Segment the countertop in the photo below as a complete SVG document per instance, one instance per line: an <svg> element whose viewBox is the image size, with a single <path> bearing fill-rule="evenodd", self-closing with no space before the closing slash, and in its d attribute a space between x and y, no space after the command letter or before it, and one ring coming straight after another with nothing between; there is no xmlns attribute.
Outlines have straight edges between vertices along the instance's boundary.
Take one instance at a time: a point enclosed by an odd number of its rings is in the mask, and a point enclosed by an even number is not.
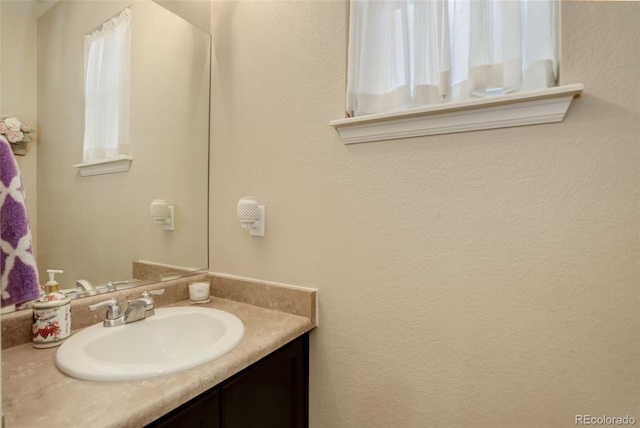
<svg viewBox="0 0 640 428"><path fill-rule="evenodd" d="M241 319L245 327L245 335L239 345L223 357L198 367L176 374L151 379L121 382L97 382L74 379L62 373L55 367L54 356L57 348L36 349L29 343L2 350L2 406L5 428L19 428L42 427L62 428L82 426L95 428L108 427L142 427L237 373L291 341L314 328L310 319L302 316L281 312L222 298L212 297L210 303L197 306L215 308L227 311ZM186 300L166 306L190 306Z"/></svg>

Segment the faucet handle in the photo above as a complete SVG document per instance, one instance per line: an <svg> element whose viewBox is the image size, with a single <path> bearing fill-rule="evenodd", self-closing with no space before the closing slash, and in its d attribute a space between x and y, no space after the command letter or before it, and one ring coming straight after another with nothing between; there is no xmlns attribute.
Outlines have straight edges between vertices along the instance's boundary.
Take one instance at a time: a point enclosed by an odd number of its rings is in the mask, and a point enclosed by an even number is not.
<svg viewBox="0 0 640 428"><path fill-rule="evenodd" d="M145 317L149 317L154 315L155 314L154 307L154 302L152 297L150 296L155 295L160 295L164 294L165 290L166 289L159 289L157 290L145 291L141 294L141 298L144 299L148 299L149 303L145 306L146 313Z"/></svg>
<svg viewBox="0 0 640 428"><path fill-rule="evenodd" d="M104 301L98 303L93 305L88 306L88 310L95 311L99 308L104 306L108 306L105 320L114 320L122 316L121 310L116 299L112 297L111 299Z"/></svg>
<svg viewBox="0 0 640 428"><path fill-rule="evenodd" d="M157 289L159 290L144 291L140 297L147 298L151 297L151 295L160 295L164 294L165 290L166 289Z"/></svg>

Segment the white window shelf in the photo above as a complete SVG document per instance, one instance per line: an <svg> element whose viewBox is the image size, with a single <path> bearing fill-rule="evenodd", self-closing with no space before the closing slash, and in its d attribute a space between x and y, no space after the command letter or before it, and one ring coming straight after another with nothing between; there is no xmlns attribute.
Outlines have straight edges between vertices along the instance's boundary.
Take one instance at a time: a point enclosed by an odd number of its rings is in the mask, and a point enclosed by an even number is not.
<svg viewBox="0 0 640 428"><path fill-rule="evenodd" d="M121 158L87 162L74 165L75 168L78 168L81 176L89 176L123 172L129 171L132 160L132 157L125 157Z"/></svg>
<svg viewBox="0 0 640 428"><path fill-rule="evenodd" d="M345 144L360 143L403 138L461 132L558 122L562 121L574 97L580 94L584 88L582 84L573 84L535 91L503 95L421 108L409 109L397 112L376 114L345 119L333 120L329 124L336 129Z"/></svg>

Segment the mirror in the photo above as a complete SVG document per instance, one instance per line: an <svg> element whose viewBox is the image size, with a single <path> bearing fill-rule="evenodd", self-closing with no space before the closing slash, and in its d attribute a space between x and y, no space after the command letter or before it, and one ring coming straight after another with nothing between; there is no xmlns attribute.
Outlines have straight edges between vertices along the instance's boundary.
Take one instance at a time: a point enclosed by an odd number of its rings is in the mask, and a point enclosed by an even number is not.
<svg viewBox="0 0 640 428"><path fill-rule="evenodd" d="M46 269L61 269L65 273L56 277L62 289L76 289L77 280L85 280L102 291L109 291L108 283L123 282L118 288L138 285L132 279L142 279L144 284L160 280L159 273L203 270L208 267L208 177L210 66L210 35L153 1L64 1L58 2L37 20L37 114L36 133L26 156L19 160L26 192L40 282L46 282ZM129 171L82 177L75 165L82 162L84 110L84 35L131 4L131 40L130 155L133 159ZM168 231L152 222L149 205L155 199L164 199L175 208L175 231ZM2 50L3 64L22 58L7 58ZM36 158L33 172L25 167ZM36 203L30 203L31 194L36 195ZM3 97L3 110L7 107Z"/></svg>

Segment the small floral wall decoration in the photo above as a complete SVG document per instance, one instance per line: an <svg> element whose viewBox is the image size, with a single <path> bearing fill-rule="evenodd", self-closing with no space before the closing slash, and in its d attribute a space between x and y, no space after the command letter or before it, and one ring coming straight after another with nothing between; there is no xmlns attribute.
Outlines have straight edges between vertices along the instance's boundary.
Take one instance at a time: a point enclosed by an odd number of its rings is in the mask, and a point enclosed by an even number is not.
<svg viewBox="0 0 640 428"><path fill-rule="evenodd" d="M12 117L2 116L0 120L0 135L4 136L11 144L14 154L19 155L26 155L26 143L30 141L30 137L26 134L32 133L33 129L25 122L21 122L18 118Z"/></svg>

